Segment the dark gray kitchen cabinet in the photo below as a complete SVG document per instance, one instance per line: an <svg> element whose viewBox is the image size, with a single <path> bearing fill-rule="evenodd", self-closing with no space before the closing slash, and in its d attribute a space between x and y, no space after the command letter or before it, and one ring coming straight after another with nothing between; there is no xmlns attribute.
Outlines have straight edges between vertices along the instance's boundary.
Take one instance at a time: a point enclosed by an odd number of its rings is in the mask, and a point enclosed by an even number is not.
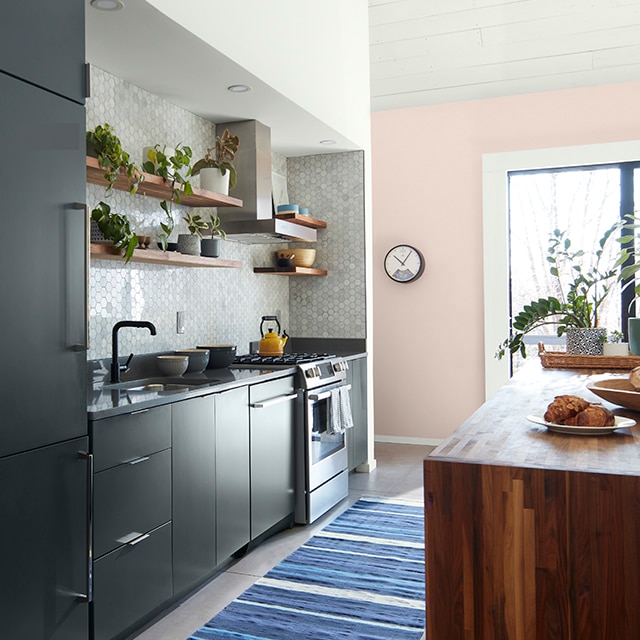
<svg viewBox="0 0 640 640"><path fill-rule="evenodd" d="M21 0L17 2L4 2L2 8L2 19L0 23L0 70L23 79L42 88L69 98L80 103L84 103L85 91L85 25L84 0L58 0L54 2L43 2L39 0Z"/></svg>
<svg viewBox="0 0 640 640"><path fill-rule="evenodd" d="M367 460L368 453L367 410L367 357L363 357L348 360L347 378L346 382L351 385L350 397L353 420L353 428L347 431L348 463L349 470L353 470Z"/></svg>
<svg viewBox="0 0 640 640"><path fill-rule="evenodd" d="M93 632L95 640L111 640L124 637L173 596L172 573L171 496L172 469L171 460L171 406L162 406L92 421L90 425L91 446L94 457L94 570Z"/></svg>
<svg viewBox="0 0 640 640"><path fill-rule="evenodd" d="M148 532L136 543L121 546L94 562L94 633L93 640L119 640L130 635L150 613L155 611L172 596L172 575L171 563L167 561L171 554L171 522Z"/></svg>
<svg viewBox="0 0 640 640"><path fill-rule="evenodd" d="M0 280L0 295L3 311L0 318L0 333L3 337L2 360L11 365L3 371L0 387L0 405L4 408L0 432L0 457L86 435L86 305L85 298L86 214L83 206L76 207L85 200L84 141L85 119L84 107L0 73L0 95L2 99L2 121L0 125L0 148L11 151L0 154L0 179L2 186L2 227L4 237L19 238L29 228L28 241L4 242L0 259L3 276ZM30 39L26 32L14 34L21 39ZM5 29L4 6L0 28ZM10 12L18 3L9 3L7 8Z"/></svg>
<svg viewBox="0 0 640 640"><path fill-rule="evenodd" d="M172 405L172 469L173 483L172 487L173 521L173 587L176 594L184 591L213 571L216 565L216 431L214 419L214 395L177 402Z"/></svg>
<svg viewBox="0 0 640 640"><path fill-rule="evenodd" d="M254 539L287 517L293 517L295 503L294 470L294 447L295 403L297 396L294 390L294 376L250 386L249 392L250 416L251 522L251 538Z"/></svg>
<svg viewBox="0 0 640 640"><path fill-rule="evenodd" d="M217 554L218 562L222 562L249 542L251 537L250 520L251 515L250 496L250 456L248 387L244 386L217 394L215 404L216 440L216 522Z"/></svg>
<svg viewBox="0 0 640 640"><path fill-rule="evenodd" d="M89 626L89 606L78 601L78 595L87 593L88 558L86 492L89 466L77 453L88 450L88 438L81 438L0 459L0 535L2 590L0 601L0 637L57 640L86 640Z"/></svg>

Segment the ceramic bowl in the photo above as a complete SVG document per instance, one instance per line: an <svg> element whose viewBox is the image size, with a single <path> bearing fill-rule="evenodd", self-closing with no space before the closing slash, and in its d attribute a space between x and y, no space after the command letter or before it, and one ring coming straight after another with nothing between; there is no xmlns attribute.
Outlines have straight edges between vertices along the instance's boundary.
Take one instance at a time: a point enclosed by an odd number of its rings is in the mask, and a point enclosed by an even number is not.
<svg viewBox="0 0 640 640"><path fill-rule="evenodd" d="M277 261L277 265L280 267L291 267L292 265L292 259L290 258L278 258Z"/></svg>
<svg viewBox="0 0 640 640"><path fill-rule="evenodd" d="M176 355L187 356L189 360L187 371L189 373L199 373L205 370L209 361L210 353L207 349L192 349L175 350Z"/></svg>
<svg viewBox="0 0 640 640"><path fill-rule="evenodd" d="M205 349L209 351L210 355L207 367L209 369L218 369L225 368L232 364L236 354L237 345L221 344L216 344L214 345L199 345L197 349Z"/></svg>
<svg viewBox="0 0 640 640"><path fill-rule="evenodd" d="M277 209L277 213L299 213L299 205L297 204L284 204L282 205L278 205Z"/></svg>
<svg viewBox="0 0 640 640"><path fill-rule="evenodd" d="M306 207L300 207L299 209L299 213L302 215L309 216L309 209Z"/></svg>
<svg viewBox="0 0 640 640"><path fill-rule="evenodd" d="M189 364L189 357L185 355L161 355L156 357L157 366L164 375L171 376L180 376L186 372Z"/></svg>
<svg viewBox="0 0 640 640"><path fill-rule="evenodd" d="M292 259L292 265L295 267L305 267L309 268L314 264L316 256L316 249L295 249L294 251L295 255Z"/></svg>

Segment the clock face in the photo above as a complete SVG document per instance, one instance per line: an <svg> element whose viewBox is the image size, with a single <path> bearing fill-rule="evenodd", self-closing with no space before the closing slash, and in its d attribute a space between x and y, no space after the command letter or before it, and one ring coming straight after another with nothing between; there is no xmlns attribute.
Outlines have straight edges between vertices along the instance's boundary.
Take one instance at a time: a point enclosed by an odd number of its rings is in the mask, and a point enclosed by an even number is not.
<svg viewBox="0 0 640 640"><path fill-rule="evenodd" d="M405 283L414 281L421 276L424 270L424 259L420 251L409 245L398 245L389 250L385 258L384 263L385 271L390 278L396 282Z"/></svg>

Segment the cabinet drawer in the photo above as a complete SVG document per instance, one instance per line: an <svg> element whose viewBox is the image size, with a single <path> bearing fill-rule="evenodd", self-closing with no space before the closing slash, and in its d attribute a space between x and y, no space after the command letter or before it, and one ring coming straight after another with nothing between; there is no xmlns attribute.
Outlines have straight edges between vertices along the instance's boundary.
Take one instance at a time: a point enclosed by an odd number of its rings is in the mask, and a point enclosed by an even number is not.
<svg viewBox="0 0 640 640"><path fill-rule="evenodd" d="M286 378L278 379L250 386L249 391L249 401L251 405L257 402L263 402L276 399L293 393L294 387L294 377L292 376Z"/></svg>
<svg viewBox="0 0 640 640"><path fill-rule="evenodd" d="M126 545L115 550L94 563L94 640L110 640L139 621L172 596L171 543L171 524L168 523L149 533L149 537L132 546Z"/></svg>
<svg viewBox="0 0 640 640"><path fill-rule="evenodd" d="M95 471L99 471L169 448L171 444L171 405L167 405L123 415L90 422Z"/></svg>
<svg viewBox="0 0 640 640"><path fill-rule="evenodd" d="M94 552L96 558L123 544L136 533L141 534L155 528L171 519L171 449L166 450L95 474L94 479Z"/></svg>

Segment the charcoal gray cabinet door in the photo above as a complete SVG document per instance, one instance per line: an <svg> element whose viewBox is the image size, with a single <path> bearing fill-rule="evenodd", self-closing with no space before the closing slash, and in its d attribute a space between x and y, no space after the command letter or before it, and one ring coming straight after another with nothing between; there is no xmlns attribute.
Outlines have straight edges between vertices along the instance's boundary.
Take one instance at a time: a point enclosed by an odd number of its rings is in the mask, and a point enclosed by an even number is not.
<svg viewBox="0 0 640 640"><path fill-rule="evenodd" d="M182 592L212 571L216 565L216 498L214 396L206 396L172 404L172 467L173 487L172 491L173 519L173 583L174 595Z"/></svg>
<svg viewBox="0 0 640 640"><path fill-rule="evenodd" d="M88 438L82 438L9 457L0 460L0 563L2 579L2 595L0 599L0 638L28 638L32 640L87 640L89 632L89 605L78 601L77 595L86 594L87 562L87 461L79 458L78 451L88 451Z"/></svg>
<svg viewBox="0 0 640 640"><path fill-rule="evenodd" d="M367 446L368 442L367 421L367 356L348 361L349 368L347 372L347 383L351 385L350 397L353 420L353 428L347 431L348 465L350 471L367 460L368 453Z"/></svg>
<svg viewBox="0 0 640 640"><path fill-rule="evenodd" d="M293 377L289 377L250 386L251 462L251 536L253 540L285 518L293 514L295 499L294 474L294 427L295 405Z"/></svg>
<svg viewBox="0 0 640 640"><path fill-rule="evenodd" d="M0 404L3 413L0 422L0 457L84 435L87 431L86 404L86 351L82 350L86 341L85 262L86 253L85 210L74 205L85 201L86 185L85 152L85 108L0 73L0 95L2 99L2 122L0 126L0 167L2 235L4 239L0 253L0 298L2 306L0 333L3 337L2 370L0 377ZM7 3L10 9L19 3Z"/></svg>
<svg viewBox="0 0 640 640"><path fill-rule="evenodd" d="M217 537L217 557L219 563L228 558L250 541L250 457L248 387L246 386L224 392L216 395L216 515Z"/></svg>
<svg viewBox="0 0 640 640"><path fill-rule="evenodd" d="M85 22L84 0L57 0L53 3L40 0L21 0L17 2L3 2L0 24L0 70L18 77L53 92L67 97L79 103L84 103L85 91Z"/></svg>

